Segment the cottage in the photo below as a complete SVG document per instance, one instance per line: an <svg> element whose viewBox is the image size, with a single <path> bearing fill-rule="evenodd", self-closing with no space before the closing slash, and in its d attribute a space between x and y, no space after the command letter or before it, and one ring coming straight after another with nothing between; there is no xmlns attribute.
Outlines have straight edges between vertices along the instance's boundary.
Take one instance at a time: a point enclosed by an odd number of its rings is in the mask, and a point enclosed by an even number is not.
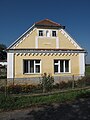
<svg viewBox="0 0 90 120"><path fill-rule="evenodd" d="M62 26L62 25L52 21L48 19L45 19L38 22L37 22L32 26L24 33L13 43L8 47L7 52L7 78L9 81L16 80L18 84L19 82L25 83L26 80L27 82L31 84L35 84L38 83L42 73L48 73L54 76L55 82L59 82L62 79L71 79L72 75L74 75L75 79L80 78L80 77L85 75L85 50L79 46L76 42L65 30L65 26Z"/></svg>

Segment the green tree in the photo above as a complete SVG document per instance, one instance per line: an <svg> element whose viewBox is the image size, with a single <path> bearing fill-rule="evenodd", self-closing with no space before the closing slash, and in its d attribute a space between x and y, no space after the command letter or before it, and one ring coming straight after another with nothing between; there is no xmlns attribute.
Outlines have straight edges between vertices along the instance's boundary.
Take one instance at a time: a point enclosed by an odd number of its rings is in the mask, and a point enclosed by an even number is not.
<svg viewBox="0 0 90 120"><path fill-rule="evenodd" d="M6 45L2 44L0 44L0 60L6 60L7 58L6 47L7 49Z"/></svg>

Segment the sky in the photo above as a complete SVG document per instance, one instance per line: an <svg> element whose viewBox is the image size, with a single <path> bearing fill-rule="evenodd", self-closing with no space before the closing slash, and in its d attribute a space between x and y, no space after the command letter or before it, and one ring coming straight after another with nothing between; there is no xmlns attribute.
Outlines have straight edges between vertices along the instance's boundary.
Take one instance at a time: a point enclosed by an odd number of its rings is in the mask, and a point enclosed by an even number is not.
<svg viewBox="0 0 90 120"><path fill-rule="evenodd" d="M8 47L11 44L21 35L30 27L36 22L47 18L64 26L66 26L66 31L74 38L76 42L88 52L87 59L87 63L90 63L90 0L0 0L0 44L4 44Z"/></svg>

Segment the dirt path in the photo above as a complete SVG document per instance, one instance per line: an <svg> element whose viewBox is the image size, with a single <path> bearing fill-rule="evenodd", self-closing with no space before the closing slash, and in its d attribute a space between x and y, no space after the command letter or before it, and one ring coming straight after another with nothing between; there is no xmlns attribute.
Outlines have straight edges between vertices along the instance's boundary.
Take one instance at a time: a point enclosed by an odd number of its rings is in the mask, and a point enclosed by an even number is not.
<svg viewBox="0 0 90 120"><path fill-rule="evenodd" d="M63 104L59 103L61 104L57 103L59 104L55 103L50 105L44 105L36 107L28 108L29 109L17 110L9 112L4 112L0 113L0 120L90 120L90 97L88 98L84 98L83 100L83 98L73 102L74 103L67 102L69 103L61 103Z"/></svg>

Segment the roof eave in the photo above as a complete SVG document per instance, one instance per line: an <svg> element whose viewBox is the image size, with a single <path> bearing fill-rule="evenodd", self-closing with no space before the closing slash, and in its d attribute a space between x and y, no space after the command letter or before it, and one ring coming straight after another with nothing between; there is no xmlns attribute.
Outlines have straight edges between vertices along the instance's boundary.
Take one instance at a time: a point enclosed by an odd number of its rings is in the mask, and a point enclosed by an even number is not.
<svg viewBox="0 0 90 120"><path fill-rule="evenodd" d="M60 28L65 29L65 26L60 26L56 25L58 26L50 25L39 24L35 24L35 27L40 28L52 28L59 29Z"/></svg>

